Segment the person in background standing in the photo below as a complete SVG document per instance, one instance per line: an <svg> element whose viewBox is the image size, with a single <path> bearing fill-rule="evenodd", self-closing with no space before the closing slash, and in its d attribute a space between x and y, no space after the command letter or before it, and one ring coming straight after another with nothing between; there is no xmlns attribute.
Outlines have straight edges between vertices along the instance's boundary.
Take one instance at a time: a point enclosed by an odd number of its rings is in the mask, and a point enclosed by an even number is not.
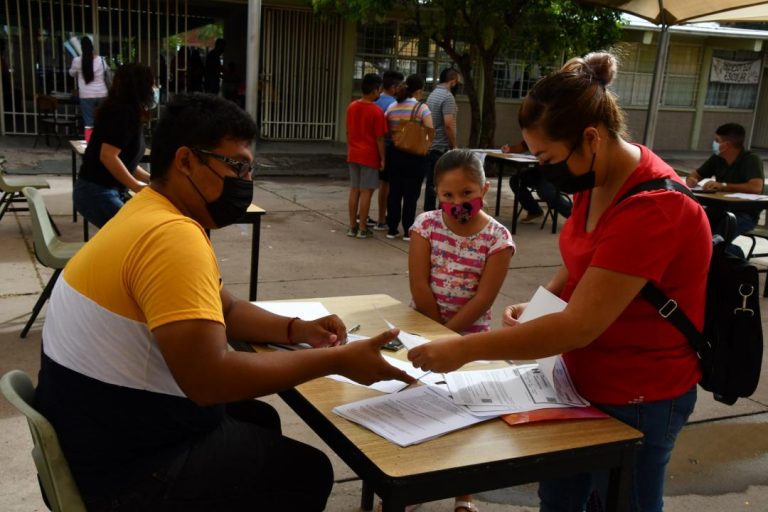
<svg viewBox="0 0 768 512"><path fill-rule="evenodd" d="M125 202L127 189L137 193L146 186L150 176L139 164L145 150L144 125L149 119L154 100L154 78L150 67L136 63L123 65L117 72L107 98L96 112L92 138L86 149L78 178L73 191L74 205L87 221L101 228L118 212Z"/></svg>
<svg viewBox="0 0 768 512"><path fill-rule="evenodd" d="M375 103L385 112L390 105L397 102L394 96L398 87L403 81L405 77L400 71L388 70L382 74L383 82L383 87L382 92L379 98ZM386 210L389 191L389 175L387 169L383 169L379 174L379 187L377 196L378 210L378 220L373 229L377 231L383 231L388 229L386 222ZM388 134L385 140L385 147L392 144L391 139Z"/></svg>
<svg viewBox="0 0 768 512"><path fill-rule="evenodd" d="M427 157L406 152L399 149L393 143L385 154L390 181L390 188L387 207L387 218L388 232L385 238L394 239L399 236L398 227L402 220L404 241L410 241L410 229L416 216L416 209L426 168ZM425 81L420 75L412 74L398 87L396 95L397 102L390 105L386 112L389 130L393 134L412 119L429 129L433 128L431 113L429 107L421 101Z"/></svg>
<svg viewBox="0 0 768 512"><path fill-rule="evenodd" d="M108 96L108 89L105 78L108 71L108 67L104 58L99 56L95 53L93 43L89 37L83 36L80 41L82 53L80 57L75 57L68 73L77 79L78 87L78 93L81 115L83 119L86 143L90 140L91 135L94 125L94 113L99 104Z"/></svg>
<svg viewBox="0 0 768 512"><path fill-rule="evenodd" d="M461 83L461 76L455 68L445 68L440 74L439 83L430 94L426 101L432 114L435 131L435 137L430 151L427 156L426 183L424 205L424 211L436 210L436 194L434 186L434 166L438 159L446 152L457 147L456 128L457 105L455 99L455 91Z"/></svg>
<svg viewBox="0 0 768 512"><path fill-rule="evenodd" d="M363 97L354 101L348 106L346 116L346 125L348 149L347 158L350 174L350 188L348 204L349 218L349 229L346 235L363 239L372 237L373 233L366 227L372 195L379 181L379 174L385 165L385 156L384 137L387 132L387 123L383 112L375 103L381 91L382 79L379 75L372 73L363 77L361 86Z"/></svg>
<svg viewBox="0 0 768 512"><path fill-rule="evenodd" d="M214 49L208 52L205 62L205 92L213 94L218 94L220 89L220 82L223 72L223 66L221 60L227 44L223 38L216 39Z"/></svg>

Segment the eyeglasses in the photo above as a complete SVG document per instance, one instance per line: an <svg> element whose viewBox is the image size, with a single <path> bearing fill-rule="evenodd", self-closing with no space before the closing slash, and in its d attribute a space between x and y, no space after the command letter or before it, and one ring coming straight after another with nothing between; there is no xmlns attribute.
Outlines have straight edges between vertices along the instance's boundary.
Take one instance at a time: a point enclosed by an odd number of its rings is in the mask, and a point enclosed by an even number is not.
<svg viewBox="0 0 768 512"><path fill-rule="evenodd" d="M250 162L234 159L220 154L197 148L192 148L192 151L197 154L206 155L222 162L231 168L236 174L238 178L245 178L248 173L254 173L257 164L256 164L255 160Z"/></svg>

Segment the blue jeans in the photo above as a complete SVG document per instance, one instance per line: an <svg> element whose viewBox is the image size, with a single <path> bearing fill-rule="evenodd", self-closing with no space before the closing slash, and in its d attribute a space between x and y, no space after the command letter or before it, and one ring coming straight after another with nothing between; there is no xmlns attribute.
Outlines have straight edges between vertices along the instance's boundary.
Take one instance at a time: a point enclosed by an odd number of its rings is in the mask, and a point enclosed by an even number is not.
<svg viewBox="0 0 768 512"><path fill-rule="evenodd" d="M93 128L94 124L94 115L95 111L98 106L105 98L80 98L79 101L80 109L84 124L84 126L89 128Z"/></svg>
<svg viewBox="0 0 768 512"><path fill-rule="evenodd" d="M661 512L663 508L663 496L665 473L677 436L692 412L696 401L696 385L688 391L677 398L639 404L617 405L593 404L608 414L640 431L644 434L643 445L637 450L631 491L630 512ZM588 496L596 489L604 502L607 493L608 471L599 471L565 478L543 481L539 485L540 512L584 512Z"/></svg>
<svg viewBox="0 0 768 512"><path fill-rule="evenodd" d="M78 178L73 191L73 202L78 212L90 223L100 228L118 212L125 202L124 192L118 189L108 187L86 180Z"/></svg>

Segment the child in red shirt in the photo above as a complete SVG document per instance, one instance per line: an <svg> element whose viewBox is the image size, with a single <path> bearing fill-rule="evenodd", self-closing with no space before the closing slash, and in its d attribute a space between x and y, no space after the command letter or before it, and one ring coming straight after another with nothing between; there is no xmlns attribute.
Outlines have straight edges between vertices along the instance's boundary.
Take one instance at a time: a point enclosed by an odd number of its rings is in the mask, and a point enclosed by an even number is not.
<svg viewBox="0 0 768 512"><path fill-rule="evenodd" d="M347 236L361 238L372 238L372 231L366 226L373 192L378 186L380 171L384 169L385 158L384 137L387 132L387 123L383 111L374 103L380 96L382 84L382 78L375 74L366 74L362 81L362 98L354 101L347 107L346 126L348 148L347 159L349 167L351 185L348 202L350 225Z"/></svg>

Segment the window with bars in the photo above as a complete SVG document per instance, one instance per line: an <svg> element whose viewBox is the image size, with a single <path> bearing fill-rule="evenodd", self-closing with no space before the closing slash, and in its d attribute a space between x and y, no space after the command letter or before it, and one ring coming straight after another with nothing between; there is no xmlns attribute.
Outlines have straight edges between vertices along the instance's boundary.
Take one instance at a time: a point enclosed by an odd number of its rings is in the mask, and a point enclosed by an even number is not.
<svg viewBox="0 0 768 512"><path fill-rule="evenodd" d="M368 73L376 73L380 74L389 69L395 69L407 76L414 73L422 76L426 82L425 90L431 91L438 82L439 74L442 69L452 66L450 58L430 38L419 35L414 23L391 21L379 24L368 23L359 25L357 37L357 51L354 63L354 85L358 90L363 76Z"/></svg>
<svg viewBox="0 0 768 512"><path fill-rule="evenodd" d="M709 81L705 103L706 106L734 108L735 109L753 109L756 104L759 84L733 84ZM756 52L746 51L737 51L715 50L712 57L735 61L750 62L761 58L761 54Z"/></svg>
<svg viewBox="0 0 768 512"><path fill-rule="evenodd" d="M618 95L621 104L625 106L639 105L646 106L649 101L657 49L656 45L646 45L638 43L623 43L618 46L618 52L620 59L618 76L610 88ZM662 89L661 105L673 107L694 107L696 100L703 47L695 45L670 45Z"/></svg>

